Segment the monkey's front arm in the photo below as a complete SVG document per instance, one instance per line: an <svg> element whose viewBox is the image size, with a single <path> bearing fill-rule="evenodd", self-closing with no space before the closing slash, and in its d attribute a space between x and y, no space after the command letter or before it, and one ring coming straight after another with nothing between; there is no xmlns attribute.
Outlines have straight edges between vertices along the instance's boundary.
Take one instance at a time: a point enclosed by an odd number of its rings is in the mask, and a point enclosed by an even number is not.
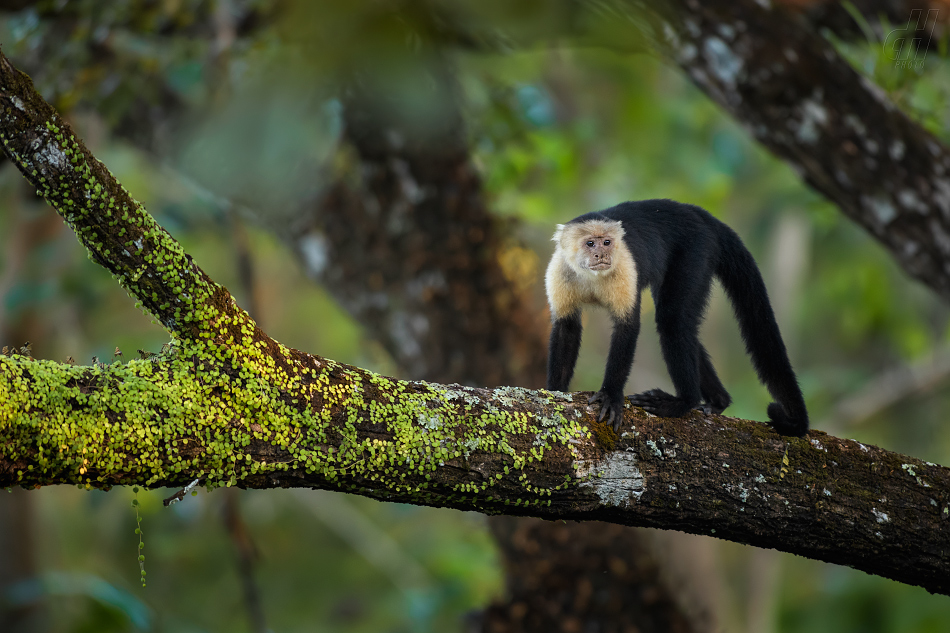
<svg viewBox="0 0 950 633"><path fill-rule="evenodd" d="M567 391L571 382L577 359L581 342L582 330L581 315L579 310L566 317L556 319L553 324L550 338L549 349L547 379L547 389L554 391Z"/></svg>
<svg viewBox="0 0 950 633"><path fill-rule="evenodd" d="M599 419L612 425L617 432L623 419L623 408L624 402L623 389L632 367L640 325L640 302L638 297L632 310L622 319L615 319L603 384L600 390L589 399L589 404L599 403L601 407Z"/></svg>

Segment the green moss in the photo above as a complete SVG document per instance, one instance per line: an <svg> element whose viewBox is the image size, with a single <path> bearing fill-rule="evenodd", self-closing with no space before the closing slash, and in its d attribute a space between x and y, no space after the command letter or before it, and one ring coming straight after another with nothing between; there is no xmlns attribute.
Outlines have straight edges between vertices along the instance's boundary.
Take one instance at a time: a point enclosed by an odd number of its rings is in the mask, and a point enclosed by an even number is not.
<svg viewBox="0 0 950 633"><path fill-rule="evenodd" d="M172 336L172 344L161 355L110 366L77 367L17 356L0 358L0 456L24 465L17 476L22 484L37 485L68 479L92 488L126 484L184 483L198 477L212 487L269 477L270 486L288 472L346 489L354 481L367 482L381 495L388 491L414 494L424 501L440 467L451 460L456 468L469 469L467 461L475 452L501 461L511 475L500 479L470 468L471 477L441 480L462 497L480 495L498 485L521 487L519 504L537 503L552 490L525 475L531 463L587 431L576 419L566 420L549 393L502 387L486 399L465 388L398 381L294 351L267 337L224 289L204 274L177 243L83 146L60 116L40 98L24 74L6 76L9 92L24 105L9 109L0 141L15 164L74 230L93 260L107 268L144 311L158 320Z"/></svg>
<svg viewBox="0 0 950 633"><path fill-rule="evenodd" d="M18 356L0 358L0 432L7 441L0 448L2 457L36 464L18 478L24 484L44 484L66 477L91 487L162 482L200 478L210 487L234 485L251 476L292 471L341 483L344 477L368 479L380 490L423 493L439 467L451 460L460 465L475 452L504 454L503 469L515 475L547 451L587 432L578 422L568 422L555 407L549 415L498 409L468 412L475 397L459 397L462 390L426 383L404 382L297 353L280 346L281 356L293 358L294 373L285 372L260 346L248 341L232 346L177 341L166 354L104 367L77 367ZM456 492L481 495L498 483L501 476L453 485ZM518 480L535 501L551 492L521 476Z"/></svg>
<svg viewBox="0 0 950 633"><path fill-rule="evenodd" d="M606 451L611 451L615 449L616 443L619 437L613 429L603 422L595 420L591 423L590 428L597 440L597 443Z"/></svg>

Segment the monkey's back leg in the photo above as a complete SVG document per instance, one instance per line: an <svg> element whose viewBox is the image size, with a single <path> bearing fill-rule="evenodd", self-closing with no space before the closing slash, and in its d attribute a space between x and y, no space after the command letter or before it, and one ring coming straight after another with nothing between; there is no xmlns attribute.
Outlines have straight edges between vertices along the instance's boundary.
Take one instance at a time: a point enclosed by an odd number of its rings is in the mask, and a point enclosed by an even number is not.
<svg viewBox="0 0 950 633"><path fill-rule="evenodd" d="M703 384L709 389L708 394L716 401L709 406L717 408L728 395L718 378L698 337L699 328L708 300L713 270L704 249L679 253L672 259L663 281L655 295L657 328L664 359L676 392L675 397L657 388L631 397L631 402L660 417L681 417L698 405L704 397Z"/></svg>
<svg viewBox="0 0 950 633"><path fill-rule="evenodd" d="M705 412L719 414L731 404L731 397L721 382L711 361L708 351L700 344L699 360L700 364L700 391L706 407L701 407Z"/></svg>

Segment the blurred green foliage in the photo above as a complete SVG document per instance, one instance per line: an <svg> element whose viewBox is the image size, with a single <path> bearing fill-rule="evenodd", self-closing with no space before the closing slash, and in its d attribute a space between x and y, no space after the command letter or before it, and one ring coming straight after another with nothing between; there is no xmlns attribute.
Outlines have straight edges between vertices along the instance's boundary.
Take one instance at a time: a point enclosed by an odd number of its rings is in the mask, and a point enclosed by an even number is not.
<svg viewBox="0 0 950 633"><path fill-rule="evenodd" d="M595 48L588 37L582 47L560 40L522 52L499 52L498 46L449 53L473 151L493 211L520 219L522 238L537 252L538 274L531 288L543 310L542 274L554 223L628 199L667 197L702 205L738 230L762 266L815 422L834 415L836 402L858 393L882 370L920 360L947 346L947 307L898 270L886 251L801 183L793 172L761 149L675 70L651 57ZM324 184L341 127L333 81L352 64L370 58L397 90L432 26L423 12L400 16L372 2L286 3L284 15L256 30L239 28L226 60L212 53L213 2L110 3L69 2L70 22L48 2L7 17L0 27L6 54L30 56L47 47L50 28L65 32L36 82L59 106L72 108L73 120L95 152L212 276L248 305L236 273L232 218L215 196L255 208L275 226ZM458 631L460 618L502 593L502 573L481 516L341 497L346 506L423 570L424 582L402 583L310 505L327 497L276 490L240 493L245 519L260 554L258 577L266 617L273 631ZM141 601L152 615L151 631L248 631L231 543L220 519L222 491L187 498L167 510L159 502L172 491L141 492L148 574L148 589L139 588L130 491L88 492L59 488L30 493L37 501L37 551L40 573L86 574ZM12 243L47 210L8 168L0 171L0 332L35 332L34 356L110 361L117 345L128 359L138 348L157 351L166 335L140 314L105 271L88 261L67 229L49 231L14 270ZM950 599L835 566L781 556L777 616L782 632L941 631L950 619ZM261 295L259 322L284 344L388 373L395 372L391 361L329 297L302 275L289 251L268 232L254 228L250 242ZM950 465L950 426L944 421L950 393L945 380L837 433ZM922 73L888 67L874 41L837 46L938 136L949 138L947 61L932 52ZM714 293L703 337L735 402L727 413L762 420L768 396L755 378L723 294ZM51 632L135 630L132 617L88 588L48 593L43 598ZM497 22L529 40L567 19L538 5L437 3L442 11L468 11L470 29ZM188 115L160 150L143 151L112 131L137 108L170 104ZM725 629L742 630L748 549L726 544L719 547L730 600ZM603 315L591 314L574 388L595 389L601 377L608 332ZM645 326L629 391L669 385L655 337ZM119 64L108 66L87 43L97 35L113 39ZM268 2L223 3L244 20L271 14ZM403 101L426 116L430 109L415 91ZM614 49L624 40L617 21L606 19ZM779 247L798 235L791 256ZM638 37L627 37L628 49L642 47ZM649 323L652 301L645 300L644 323Z"/></svg>
<svg viewBox="0 0 950 633"><path fill-rule="evenodd" d="M498 589L499 571L481 515L380 503L369 499L346 496L341 502L350 505L387 538L395 539L405 557L426 569L425 582L409 586L412 577L396 578L372 559L372 549L355 549L345 534L307 509L333 493L307 491L310 499L288 490L247 491L240 494L244 517L258 551L257 578L268 624L273 631L442 631L455 629L460 615L489 599ZM43 565L110 579L118 596L126 593L148 606L147 627L137 628L120 601L108 604L89 592L49 592L46 603L51 613L50 631L247 631L247 618L235 565L233 546L221 523L221 496L201 492L165 509L160 500L173 491L140 492L148 581L146 590L136 586L132 571L138 538L133 532L135 521L129 507L130 490L90 494L63 488L43 491L39 510L45 518L40 538Z"/></svg>

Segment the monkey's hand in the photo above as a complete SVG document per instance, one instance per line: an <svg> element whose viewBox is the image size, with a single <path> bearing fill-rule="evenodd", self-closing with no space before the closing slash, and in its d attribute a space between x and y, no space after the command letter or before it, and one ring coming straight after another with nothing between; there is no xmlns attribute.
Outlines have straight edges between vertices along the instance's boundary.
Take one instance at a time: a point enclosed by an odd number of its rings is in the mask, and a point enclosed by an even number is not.
<svg viewBox="0 0 950 633"><path fill-rule="evenodd" d="M661 417L682 417L693 408L683 400L659 389L653 389L648 391L633 395L628 397L631 403L642 408L649 413Z"/></svg>
<svg viewBox="0 0 950 633"><path fill-rule="evenodd" d="M622 394L618 397L613 397L604 391L599 391L589 398L588 403L590 405L598 403L602 406L598 417L598 421L605 421L610 424L615 432L619 432L620 426L623 420L623 398Z"/></svg>

